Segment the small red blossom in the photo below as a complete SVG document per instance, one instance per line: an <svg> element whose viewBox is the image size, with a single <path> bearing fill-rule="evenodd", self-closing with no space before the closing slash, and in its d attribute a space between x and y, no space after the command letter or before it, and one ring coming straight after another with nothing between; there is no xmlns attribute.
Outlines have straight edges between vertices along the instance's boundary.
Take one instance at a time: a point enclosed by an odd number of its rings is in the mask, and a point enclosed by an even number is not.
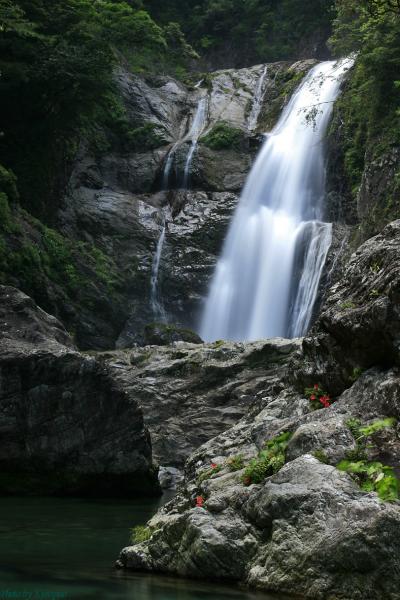
<svg viewBox="0 0 400 600"><path fill-rule="evenodd" d="M314 389L317 390L319 389L319 385L318 384L314 384Z"/></svg>
<svg viewBox="0 0 400 600"><path fill-rule="evenodd" d="M317 399L317 398L314 394L310 396L310 400L313 401Z"/></svg>
<svg viewBox="0 0 400 600"><path fill-rule="evenodd" d="M196 499L196 507L203 507L204 501L204 497L202 496L197 496Z"/></svg>
<svg viewBox="0 0 400 600"><path fill-rule="evenodd" d="M330 399L330 397L328 396L321 396L319 400L324 407L327 408L331 406Z"/></svg>
<svg viewBox="0 0 400 600"><path fill-rule="evenodd" d="M215 463L213 461L211 464L211 468L214 469L215 469L219 466Z"/></svg>

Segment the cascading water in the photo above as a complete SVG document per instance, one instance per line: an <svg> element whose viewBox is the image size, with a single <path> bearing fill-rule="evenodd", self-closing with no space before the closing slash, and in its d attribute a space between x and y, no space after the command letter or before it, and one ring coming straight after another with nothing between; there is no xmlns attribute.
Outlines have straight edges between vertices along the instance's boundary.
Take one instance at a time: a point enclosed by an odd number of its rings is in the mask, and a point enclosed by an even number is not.
<svg viewBox="0 0 400 600"><path fill-rule="evenodd" d="M351 59L338 62L324 62L312 69L290 101L274 130L268 135L246 183L224 245L222 256L217 265L203 316L200 334L204 340L228 339L242 341L274 337L295 337L303 335L310 325L328 250L331 244L332 225L323 222L323 201L325 193L325 171L324 138L335 100L338 96L343 75L352 65Z"/></svg>
<svg viewBox="0 0 400 600"><path fill-rule="evenodd" d="M185 166L183 180L183 189L187 189L189 184L190 172L191 165L198 141L206 122L208 103L208 96L200 98L191 128L184 140L176 142L169 151L164 167L162 182L162 188L165 192L169 189L170 177L174 161L176 151L186 139L191 140L191 144L186 161ZM159 274L161 259L167 231L165 216L163 216L162 226L155 253L153 260L152 267L150 290L150 302L153 314L155 319L164 322L168 321L166 313L159 295Z"/></svg>
<svg viewBox="0 0 400 600"><path fill-rule="evenodd" d="M153 260L151 278L151 288L150 303L155 319L163 322L167 320L167 316L165 310L159 297L158 288L158 278L161 259L166 233L166 223L164 218L160 236L157 245L155 254Z"/></svg>
<svg viewBox="0 0 400 600"><path fill-rule="evenodd" d="M256 128L261 110L265 93L265 84L268 72L268 69L266 64L258 81L257 86L254 97L252 108L250 114L248 118L248 127L249 131L253 131Z"/></svg>
<svg viewBox="0 0 400 600"><path fill-rule="evenodd" d="M191 140L191 144L185 164L183 182L183 189L187 189L189 184L191 163L198 144L198 140L203 130L206 121L208 104L208 97L206 96L199 100L198 106L195 115L190 131L187 138Z"/></svg>

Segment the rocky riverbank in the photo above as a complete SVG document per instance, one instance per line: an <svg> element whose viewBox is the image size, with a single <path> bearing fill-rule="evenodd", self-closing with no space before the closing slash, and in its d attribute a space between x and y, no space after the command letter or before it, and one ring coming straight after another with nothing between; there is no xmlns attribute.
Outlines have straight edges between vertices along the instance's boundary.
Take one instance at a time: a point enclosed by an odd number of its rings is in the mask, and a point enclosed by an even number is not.
<svg viewBox="0 0 400 600"><path fill-rule="evenodd" d="M123 550L117 565L122 568L176 574L188 577L240 581L267 591L298 594L314 599L398 600L400 533L400 506L395 476L399 477L400 445L398 420L400 416L397 324L400 246L400 225L398 221L389 225L381 235L368 241L353 255L340 281L330 290L324 307L315 327L299 348L288 356L279 380L264 381L262 392L248 401L247 412L236 425L201 446L189 458L185 466L185 479L175 498L148 523L148 540ZM265 369L270 364L265 356Z"/></svg>

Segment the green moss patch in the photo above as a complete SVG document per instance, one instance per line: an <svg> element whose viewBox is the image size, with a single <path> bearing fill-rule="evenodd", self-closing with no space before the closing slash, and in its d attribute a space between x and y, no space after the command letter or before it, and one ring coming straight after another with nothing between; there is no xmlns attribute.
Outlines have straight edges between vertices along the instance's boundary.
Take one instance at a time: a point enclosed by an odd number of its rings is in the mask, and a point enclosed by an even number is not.
<svg viewBox="0 0 400 600"><path fill-rule="evenodd" d="M204 136L200 138L200 142L213 150L225 150L230 149L239 150L243 143L244 135L241 129L233 127L224 121L220 121Z"/></svg>

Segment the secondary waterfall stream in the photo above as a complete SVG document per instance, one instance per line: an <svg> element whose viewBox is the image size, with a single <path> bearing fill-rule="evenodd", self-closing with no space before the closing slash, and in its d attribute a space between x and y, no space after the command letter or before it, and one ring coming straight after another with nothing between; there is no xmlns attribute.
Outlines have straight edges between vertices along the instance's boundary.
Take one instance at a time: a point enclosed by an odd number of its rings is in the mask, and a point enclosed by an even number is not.
<svg viewBox="0 0 400 600"><path fill-rule="evenodd" d="M198 144L198 140L204 128L205 120L206 122L207 111L208 97L204 95L199 101L196 113L188 137L191 141L191 145L187 157L184 170L183 185L183 189L188 189L192 161Z"/></svg>
<svg viewBox="0 0 400 600"><path fill-rule="evenodd" d="M167 192L169 188L171 172L173 165L176 151L185 141L190 140L191 142L185 163L182 185L182 189L189 189L191 167L200 136L204 129L207 118L208 96L200 97L189 133L185 136L183 140L175 143L170 150L168 154L165 162L162 180L162 190ZM167 229L165 215L163 218L161 232L158 241L152 265L150 289L150 304L155 319L163 322L167 322L167 316L161 300L159 296L159 272L162 254L165 241Z"/></svg>
<svg viewBox="0 0 400 600"><path fill-rule="evenodd" d="M265 83L267 78L268 70L267 64L263 70L258 82L251 111L248 120L248 127L249 131L253 131L256 128L262 107L264 97L265 93Z"/></svg>
<svg viewBox="0 0 400 600"><path fill-rule="evenodd" d="M291 99L275 128L267 137L245 185L214 274L202 321L200 335L206 341L221 339L245 341L274 337L295 337L303 335L310 327L321 278L332 237L332 225L324 222L325 168L324 139L335 100L338 96L343 75L352 65L351 59L337 62L323 62L311 70Z"/></svg>

